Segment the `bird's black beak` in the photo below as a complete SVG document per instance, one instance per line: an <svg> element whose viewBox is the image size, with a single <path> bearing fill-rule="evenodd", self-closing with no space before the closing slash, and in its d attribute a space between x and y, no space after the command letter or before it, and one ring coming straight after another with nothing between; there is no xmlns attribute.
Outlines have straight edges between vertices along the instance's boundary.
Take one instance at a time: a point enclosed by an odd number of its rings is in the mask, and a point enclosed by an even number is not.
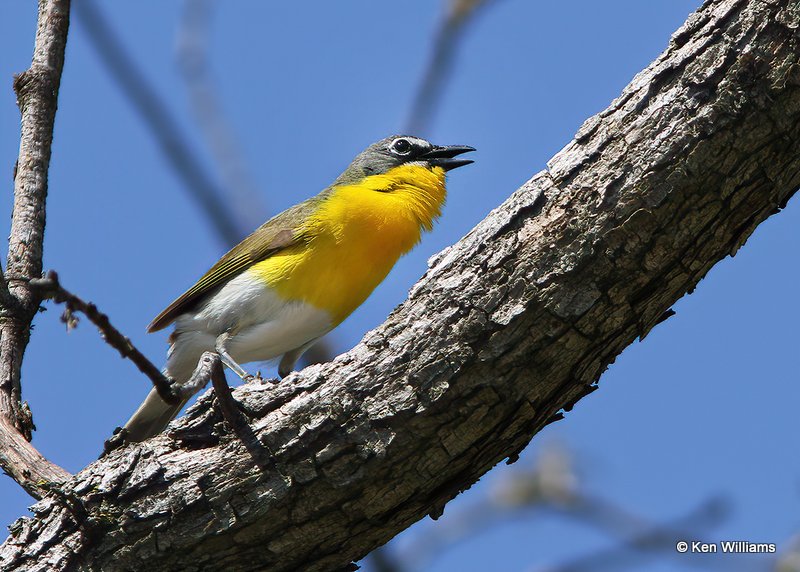
<svg viewBox="0 0 800 572"><path fill-rule="evenodd" d="M475 162L468 159L455 159L455 157L467 152L475 151L475 148L468 146L435 146L430 150L419 157L424 160L431 166L437 166L447 171Z"/></svg>

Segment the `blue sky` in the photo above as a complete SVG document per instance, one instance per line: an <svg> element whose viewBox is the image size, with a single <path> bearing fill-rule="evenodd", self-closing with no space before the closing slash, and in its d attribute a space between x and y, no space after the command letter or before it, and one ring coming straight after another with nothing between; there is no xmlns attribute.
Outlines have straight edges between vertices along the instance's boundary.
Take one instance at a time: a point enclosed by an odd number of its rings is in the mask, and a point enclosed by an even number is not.
<svg viewBox="0 0 800 572"><path fill-rule="evenodd" d="M573 454L582 487L655 524L677 520L712 498L723 496L732 510L720 526L703 532L705 540L747 540L785 544L800 528L800 461L795 452L800 423L796 411L800 396L798 359L800 207L795 197L784 211L761 226L736 257L719 263L693 293L674 306L678 314L625 351L602 378L597 391L536 437L518 464L530 466L548 443L558 443ZM351 348L367 330L380 324L424 270L426 258L462 236L566 144L585 118L602 110L634 76L666 47L670 35L700 3L687 0L575 0L551 3L505 0L494 3L470 29L429 137L437 143L474 145L476 164L451 174L448 205L438 226L411 255L404 258L377 291L330 339L338 352ZM427 57L441 4L430 1L354 2L218 3L211 40L212 66L223 104L268 211L275 213L323 189L368 143L401 130ZM153 138L100 64L79 21L72 22L51 163L45 267L58 270L64 286L97 304L155 363L163 363L167 332L145 335L146 323L213 263L225 249L153 143ZM136 369L103 344L88 321L67 335L59 319L59 308L39 314L24 368L24 396L30 403L38 429L33 442L46 456L73 472L95 459L111 430L125 421L150 387ZM445 551L424 566L430 571L534 570L617 545L613 538L583 523L535 511L491 528ZM139 2L103 4L116 32L168 104L191 143L213 172L213 162L190 112L185 87L175 67L175 44L182 3ZM32 3L5 1L0 10L0 165L5 165L2 220L9 221L12 199L11 173L19 143L18 115L10 78L29 66L37 14ZM518 468L500 466L445 510L442 524L460 518ZM0 478L0 521L8 524L32 502L9 478ZM698 570L697 562L667 551L633 561L633 570ZM720 556L699 565L722 569L766 570L770 561L757 557ZM411 546L436 524L427 520L403 534L395 547Z"/></svg>

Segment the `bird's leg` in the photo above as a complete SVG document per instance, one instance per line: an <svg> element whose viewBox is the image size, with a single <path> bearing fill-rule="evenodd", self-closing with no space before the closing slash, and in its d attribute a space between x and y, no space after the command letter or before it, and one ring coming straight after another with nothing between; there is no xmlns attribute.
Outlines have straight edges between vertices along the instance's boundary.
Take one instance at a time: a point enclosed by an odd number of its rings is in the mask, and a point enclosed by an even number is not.
<svg viewBox="0 0 800 572"><path fill-rule="evenodd" d="M301 347L287 352L282 358L279 364L278 372L280 377L283 378L290 374L294 369L296 363L305 348L306 347Z"/></svg>
<svg viewBox="0 0 800 572"><path fill-rule="evenodd" d="M228 332L224 332L217 337L215 344L215 350L219 356L223 364L229 368L245 382L249 382L255 379L253 375L248 373L231 357L227 351L226 345L231 336Z"/></svg>
<svg viewBox="0 0 800 572"><path fill-rule="evenodd" d="M304 352L312 345L316 342L318 338L314 338L301 346L290 351L284 354L279 364L278 372L280 377L283 378L290 374L294 369L297 362Z"/></svg>

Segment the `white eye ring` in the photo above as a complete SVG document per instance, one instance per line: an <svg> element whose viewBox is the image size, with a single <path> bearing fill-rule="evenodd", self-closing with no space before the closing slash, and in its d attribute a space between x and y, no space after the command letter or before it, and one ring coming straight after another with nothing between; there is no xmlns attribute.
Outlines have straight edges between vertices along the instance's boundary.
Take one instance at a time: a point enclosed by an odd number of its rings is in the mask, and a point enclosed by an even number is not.
<svg viewBox="0 0 800 572"><path fill-rule="evenodd" d="M407 155L412 152L413 146L407 139L403 138L399 138L392 143L391 147L392 151L399 155Z"/></svg>

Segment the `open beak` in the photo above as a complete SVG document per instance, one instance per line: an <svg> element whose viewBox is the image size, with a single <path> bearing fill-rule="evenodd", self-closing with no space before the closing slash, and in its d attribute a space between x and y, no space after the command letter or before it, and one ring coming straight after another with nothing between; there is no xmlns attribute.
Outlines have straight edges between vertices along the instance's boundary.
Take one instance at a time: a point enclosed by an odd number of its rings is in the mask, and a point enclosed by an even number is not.
<svg viewBox="0 0 800 572"><path fill-rule="evenodd" d="M456 159L455 157L467 152L475 151L475 148L468 146L435 146L429 151L419 157L424 160L431 166L437 166L447 171L475 162L469 159Z"/></svg>

